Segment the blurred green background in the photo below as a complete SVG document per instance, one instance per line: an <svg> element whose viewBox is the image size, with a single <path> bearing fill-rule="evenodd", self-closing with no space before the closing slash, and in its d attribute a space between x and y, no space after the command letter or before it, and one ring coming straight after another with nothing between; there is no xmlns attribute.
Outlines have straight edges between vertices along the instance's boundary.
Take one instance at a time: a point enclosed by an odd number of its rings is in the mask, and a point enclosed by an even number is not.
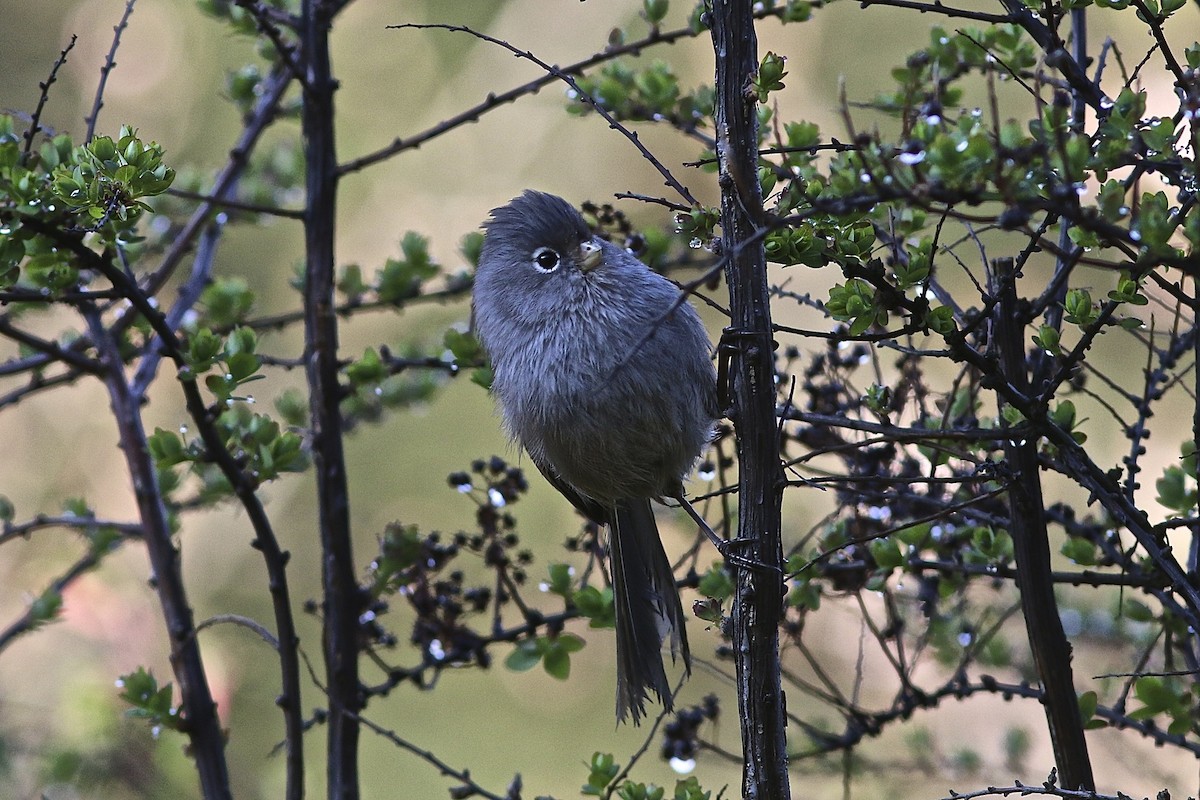
<svg viewBox="0 0 1200 800"><path fill-rule="evenodd" d="M169 681L164 630L141 547L131 545L69 589L62 621L19 641L0 657L0 798L195 797L194 775L176 735L154 740L145 725L125 720L113 680L142 664ZM609 202L616 191L663 194L660 177L601 118L566 115L563 87L551 86L420 147L345 179L339 201L338 260L374 272L408 229L429 235L434 256L452 272L463 266L457 243L496 207L529 186L561 194L573 202ZM614 26L643 31L634 0L455 0L359 1L339 18L333 38L340 159L348 160L420 131L496 92L538 77L537 67L459 33L386 30L403 21L469 24L561 65L603 49ZM623 763L647 732L611 724L614 671L611 634L600 633L574 658L569 682L496 668L449 672L433 693L403 687L371 705L369 716L499 792L519 771L529 795L574 796L593 750L612 751ZM224 160L241 122L224 95L225 75L254 58L254 43L201 14L189 0L141 0L122 39L97 130L112 135L125 123L164 147L169 165L210 175ZM365 571L384 525L398 521L450 532L470 527L474 506L447 486L445 476L493 453L520 460L500 432L487 394L464 379L448 382L432 402L356 430L347 440L356 556ZM16 503L18 519L60 510L64 498L83 497L106 519L131 520L135 510L103 390L87 381L33 398L0 414L0 491ZM780 118L814 120L825 134L846 138L837 96L842 84L851 100L872 98L888 69L925 41L936 19L839 2L801 26L762 25L760 47L788 55L787 89L778 96ZM80 38L50 95L42 124L79 138L123 4L114 0L0 0L0 110L29 113L55 58L73 33ZM953 774L957 788L1011 779L1002 741L1022 727L1033 737L1027 780L1041 780L1051 763L1038 705L985 698L951 705L917 721L933 731L939 775L895 773L888 764L909 754L913 725L870 747L853 792L859 797L941 796ZM243 628L216 626L200 635L225 726L237 798L269 798L281 795L283 764L269 753L282 736L274 658L268 647ZM270 619L263 569L242 514L229 508L188 517L180 538L186 577L198 620L222 613ZM299 223L278 219L262 226L231 226L219 249L216 272L249 279L262 313L293 309L299 298L287 283L303 254ZM0 550L0 624L6 624L83 549L69 532L45 531ZM296 600L318 597L319 571L311 474L267 486L268 512L293 559L289 571ZM1092 739L1101 784L1147 793L1194 778L1194 761L1103 731ZM360 315L344 327L341 340L348 358L380 344L436 347L446 327L466 322L467 304ZM448 783L434 769L368 733L362 748L364 798L444 797ZM529 497L515 508L526 542L538 550L535 579L579 523L569 506L534 475ZM716 202L712 175L678 167L700 149L668 129L642 125L643 141L705 201ZM827 642L827 668L854 671L861 623L850 607L821 614L812 640ZM688 87L712 80L711 45L702 37L648 53L669 61ZM684 705L716 690L726 703L717 738L728 750L738 750L734 699L727 681L701 667L684 690ZM163 373L147 411L148 427L177 428L186 421L172 375ZM836 764L808 767L793 783L796 796L842 797ZM736 796L740 770L710 756L697 769L704 785ZM804 532L824 513L826 500L792 496L788 499L788 530ZM323 794L323 732L317 729L307 740L310 797ZM284 372L253 388L264 405L302 376ZM264 337L265 353L298 356L299 338L291 332ZM664 209L621 203L640 225L669 226ZM634 774L640 780L672 784L669 766L649 757ZM663 518L668 551L686 548L692 531ZM307 615L300 620L304 648L316 659L320 650L319 627ZM693 651L710 656L717 637L694 624ZM832 277L809 273L790 277L817 295ZM1080 675L1106 668L1083 640ZM967 746L981 753L978 773L952 757ZM273 143L297 137L297 125L284 122L267 137ZM308 684L304 708L323 706L318 690ZM884 701L867 680L862 699ZM670 27L684 23L681 6L667 19ZM796 696L789 710L804 717L804 702Z"/></svg>

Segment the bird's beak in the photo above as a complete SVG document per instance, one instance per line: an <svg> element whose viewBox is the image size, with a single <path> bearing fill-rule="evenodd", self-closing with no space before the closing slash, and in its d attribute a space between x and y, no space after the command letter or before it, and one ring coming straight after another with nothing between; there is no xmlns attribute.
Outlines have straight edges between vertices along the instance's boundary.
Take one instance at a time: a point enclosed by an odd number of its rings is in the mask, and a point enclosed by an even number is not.
<svg viewBox="0 0 1200 800"><path fill-rule="evenodd" d="M581 244L578 250L576 262L580 270L586 273L600 265L602 254L601 246L593 239L589 239Z"/></svg>

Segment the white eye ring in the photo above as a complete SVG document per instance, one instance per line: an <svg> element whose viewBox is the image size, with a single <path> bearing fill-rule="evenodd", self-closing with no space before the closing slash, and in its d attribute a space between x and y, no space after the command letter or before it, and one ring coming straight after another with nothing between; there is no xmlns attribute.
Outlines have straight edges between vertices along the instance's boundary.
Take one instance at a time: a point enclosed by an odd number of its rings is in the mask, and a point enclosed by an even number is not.
<svg viewBox="0 0 1200 800"><path fill-rule="evenodd" d="M531 262L533 267L538 271L544 273L552 273L558 268L561 263L561 256L553 249L545 246L535 249Z"/></svg>

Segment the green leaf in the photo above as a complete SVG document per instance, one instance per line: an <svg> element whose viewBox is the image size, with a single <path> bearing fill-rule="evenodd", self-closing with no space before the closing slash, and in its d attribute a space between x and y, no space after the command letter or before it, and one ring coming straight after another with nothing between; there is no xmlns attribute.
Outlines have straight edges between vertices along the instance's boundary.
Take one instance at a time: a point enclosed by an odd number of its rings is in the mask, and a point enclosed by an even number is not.
<svg viewBox="0 0 1200 800"><path fill-rule="evenodd" d="M1095 691L1087 691L1080 695L1078 700L1081 717L1085 723L1090 720L1094 716L1098 706L1098 697Z"/></svg>
<svg viewBox="0 0 1200 800"><path fill-rule="evenodd" d="M896 541L889 537L872 540L869 545L869 549L874 560L879 567L885 569L894 569L900 567L904 562L904 556Z"/></svg>
<svg viewBox="0 0 1200 800"><path fill-rule="evenodd" d="M569 598L572 592L573 576L573 569L570 565L562 563L548 565L549 580L547 584L547 591L565 598Z"/></svg>
<svg viewBox="0 0 1200 800"><path fill-rule="evenodd" d="M570 670L570 656L567 650L553 645L546 650L543 660L543 665L546 673L559 680L565 680L569 678Z"/></svg>
<svg viewBox="0 0 1200 800"><path fill-rule="evenodd" d="M615 611L612 588L607 587L602 590L592 586L585 586L575 593L572 598L572 602L582 615L589 619L589 628L611 628L615 626Z"/></svg>
<svg viewBox="0 0 1200 800"><path fill-rule="evenodd" d="M650 24L656 26L664 19L668 11L669 4L667 0L644 0L643 4L645 17Z"/></svg>
<svg viewBox="0 0 1200 800"><path fill-rule="evenodd" d="M489 367L481 367L472 371L470 381L489 391L494 381L494 371Z"/></svg>
<svg viewBox="0 0 1200 800"><path fill-rule="evenodd" d="M542 649L539 638L521 640L505 660L505 664L508 669L515 671L526 671L537 665L542 660Z"/></svg>
<svg viewBox="0 0 1200 800"><path fill-rule="evenodd" d="M1197 492L1195 488L1190 488L1187 475L1183 468L1178 466L1169 466L1164 469L1163 476L1156 481L1157 499L1160 504L1170 510L1181 512L1188 512L1196 506L1197 498Z"/></svg>
<svg viewBox="0 0 1200 800"><path fill-rule="evenodd" d="M1097 547L1092 541L1079 537L1068 537L1061 547L1061 553L1077 565L1084 566L1092 566L1096 564L1096 555Z"/></svg>
<svg viewBox="0 0 1200 800"><path fill-rule="evenodd" d="M480 342L471 331L461 331L454 328L448 328L443 335L443 344L453 355L456 366L463 368L474 367L486 362L486 355Z"/></svg>
<svg viewBox="0 0 1200 800"><path fill-rule="evenodd" d="M206 328L201 328L190 337L187 343L187 362L193 373L198 375L207 371L214 364L224 345L222 338Z"/></svg>
<svg viewBox="0 0 1200 800"><path fill-rule="evenodd" d="M63 600L61 593L52 587L49 587L39 596L32 601L29 614L30 623L33 628L38 628L55 619L62 610Z"/></svg>
<svg viewBox="0 0 1200 800"><path fill-rule="evenodd" d="M144 719L156 726L174 730L182 730L183 722L176 707L172 705L172 684L168 683L160 687L152 674L140 666L135 672L123 675L118 679L117 684L122 690L119 696L133 707L126 712L127 716Z"/></svg>
<svg viewBox="0 0 1200 800"><path fill-rule="evenodd" d="M607 753L595 752L588 767L589 775L587 782L581 789L582 794L590 796L600 796L620 771L620 767L615 761L613 756Z"/></svg>
<svg viewBox="0 0 1200 800"><path fill-rule="evenodd" d="M1126 598L1122 607L1122 613L1128 619L1135 622L1151 622L1154 618L1154 614L1148 605L1134 598Z"/></svg>
<svg viewBox="0 0 1200 800"><path fill-rule="evenodd" d="M1096 320L1096 310L1089 292L1084 289L1070 289L1067 294L1064 303L1065 317L1067 321L1082 327L1089 325Z"/></svg>
<svg viewBox="0 0 1200 800"><path fill-rule="evenodd" d="M388 368L382 361L379 355L374 348L368 347L361 358L349 365L346 369L347 378L355 386L377 384L388 376Z"/></svg>
<svg viewBox="0 0 1200 800"><path fill-rule="evenodd" d="M307 398L299 389L289 388L280 394L275 401L275 409L288 424L297 427L306 427L308 423L308 410Z"/></svg>
<svg viewBox="0 0 1200 800"><path fill-rule="evenodd" d="M909 526L895 531L892 535L905 544L912 546L920 546L928 541L932 528L932 522L926 522Z"/></svg>
<svg viewBox="0 0 1200 800"><path fill-rule="evenodd" d="M1155 676L1144 676L1135 681L1135 696L1147 709L1156 713L1169 711L1177 704L1177 696L1165 683L1162 678Z"/></svg>
<svg viewBox="0 0 1200 800"><path fill-rule="evenodd" d="M180 463L188 459L181 437L173 431L156 428L154 432L147 440L148 449L156 465L160 469Z"/></svg>
<svg viewBox="0 0 1200 800"><path fill-rule="evenodd" d="M376 291L381 302L395 304L418 295L424 282L438 274L438 266L432 260L428 252L428 239L412 231L405 234L400 243L403 259L387 259L377 278Z"/></svg>
<svg viewBox="0 0 1200 800"><path fill-rule="evenodd" d="M233 382L239 384L246 382L252 378L261 366L261 362L258 356L248 352L241 352L228 357L225 362L228 375Z"/></svg>
<svg viewBox="0 0 1200 800"><path fill-rule="evenodd" d="M734 589L734 585L731 575L723 566L718 564L709 569L700 579L696 590L703 596L716 599L725 599L732 596Z"/></svg>
<svg viewBox="0 0 1200 800"><path fill-rule="evenodd" d="M478 231L474 231L465 235L460 242L459 247L459 251L466 261L473 266L477 266L482 249L484 239L484 235Z"/></svg>
<svg viewBox="0 0 1200 800"><path fill-rule="evenodd" d="M244 278L218 278L204 290L201 296L200 305L205 314L207 325L219 328L229 328L244 321L254 307L255 295Z"/></svg>
<svg viewBox="0 0 1200 800"><path fill-rule="evenodd" d="M769 93L785 88L782 79L788 74L784 68L786 58L769 51L761 60L758 71L751 79L751 85L760 103L766 103Z"/></svg>
<svg viewBox="0 0 1200 800"><path fill-rule="evenodd" d="M1076 410L1074 404L1071 400L1067 399L1058 403L1049 415L1050 419L1055 425L1068 431L1072 430L1075 424Z"/></svg>
<svg viewBox="0 0 1200 800"><path fill-rule="evenodd" d="M582 650L585 646L585 641L580 637L574 634L564 633L557 636L554 640L555 644L566 653L573 653Z"/></svg>
<svg viewBox="0 0 1200 800"><path fill-rule="evenodd" d="M815 611L820 608L822 595L820 585L810 580L795 580L786 601L790 607Z"/></svg>
<svg viewBox="0 0 1200 800"><path fill-rule="evenodd" d="M1058 330L1049 325L1041 325L1038 333L1033 338L1034 343L1051 355L1061 355L1060 336Z"/></svg>
<svg viewBox="0 0 1200 800"><path fill-rule="evenodd" d="M357 303L369 288L365 281L361 267L357 264L350 264L343 268L335 286L349 301Z"/></svg>
<svg viewBox="0 0 1200 800"><path fill-rule="evenodd" d="M1001 412L1002 418L1011 425L1018 425L1026 421L1024 414L1019 409L1014 406L1009 405L1005 405Z"/></svg>
<svg viewBox="0 0 1200 800"><path fill-rule="evenodd" d="M395 591L397 587L406 583L405 572L417 563L422 551L422 539L419 529L416 525L406 525L394 522L386 527L383 539L380 545L380 554L372 564L372 593L374 597L379 597L386 593Z"/></svg>

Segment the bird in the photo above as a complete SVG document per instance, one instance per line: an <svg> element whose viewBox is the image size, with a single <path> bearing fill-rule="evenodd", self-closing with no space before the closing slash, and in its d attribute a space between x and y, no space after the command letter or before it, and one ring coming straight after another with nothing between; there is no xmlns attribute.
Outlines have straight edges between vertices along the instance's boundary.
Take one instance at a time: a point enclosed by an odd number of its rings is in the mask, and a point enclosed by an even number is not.
<svg viewBox="0 0 1200 800"><path fill-rule="evenodd" d="M616 712L619 723L630 714L635 725L646 715L645 704L652 692L667 712L674 708L662 651L668 638L673 663L680 659L690 676L691 662L684 615L671 566L659 536L651 501L672 498L685 504L683 482L712 438L719 411L711 342L700 318L676 284L649 269L631 253L592 233L579 211L560 196L529 190L490 213L474 281L472 327L493 366L492 390L506 430L525 450L544 478L590 520L606 527L614 601L617 661Z"/></svg>

